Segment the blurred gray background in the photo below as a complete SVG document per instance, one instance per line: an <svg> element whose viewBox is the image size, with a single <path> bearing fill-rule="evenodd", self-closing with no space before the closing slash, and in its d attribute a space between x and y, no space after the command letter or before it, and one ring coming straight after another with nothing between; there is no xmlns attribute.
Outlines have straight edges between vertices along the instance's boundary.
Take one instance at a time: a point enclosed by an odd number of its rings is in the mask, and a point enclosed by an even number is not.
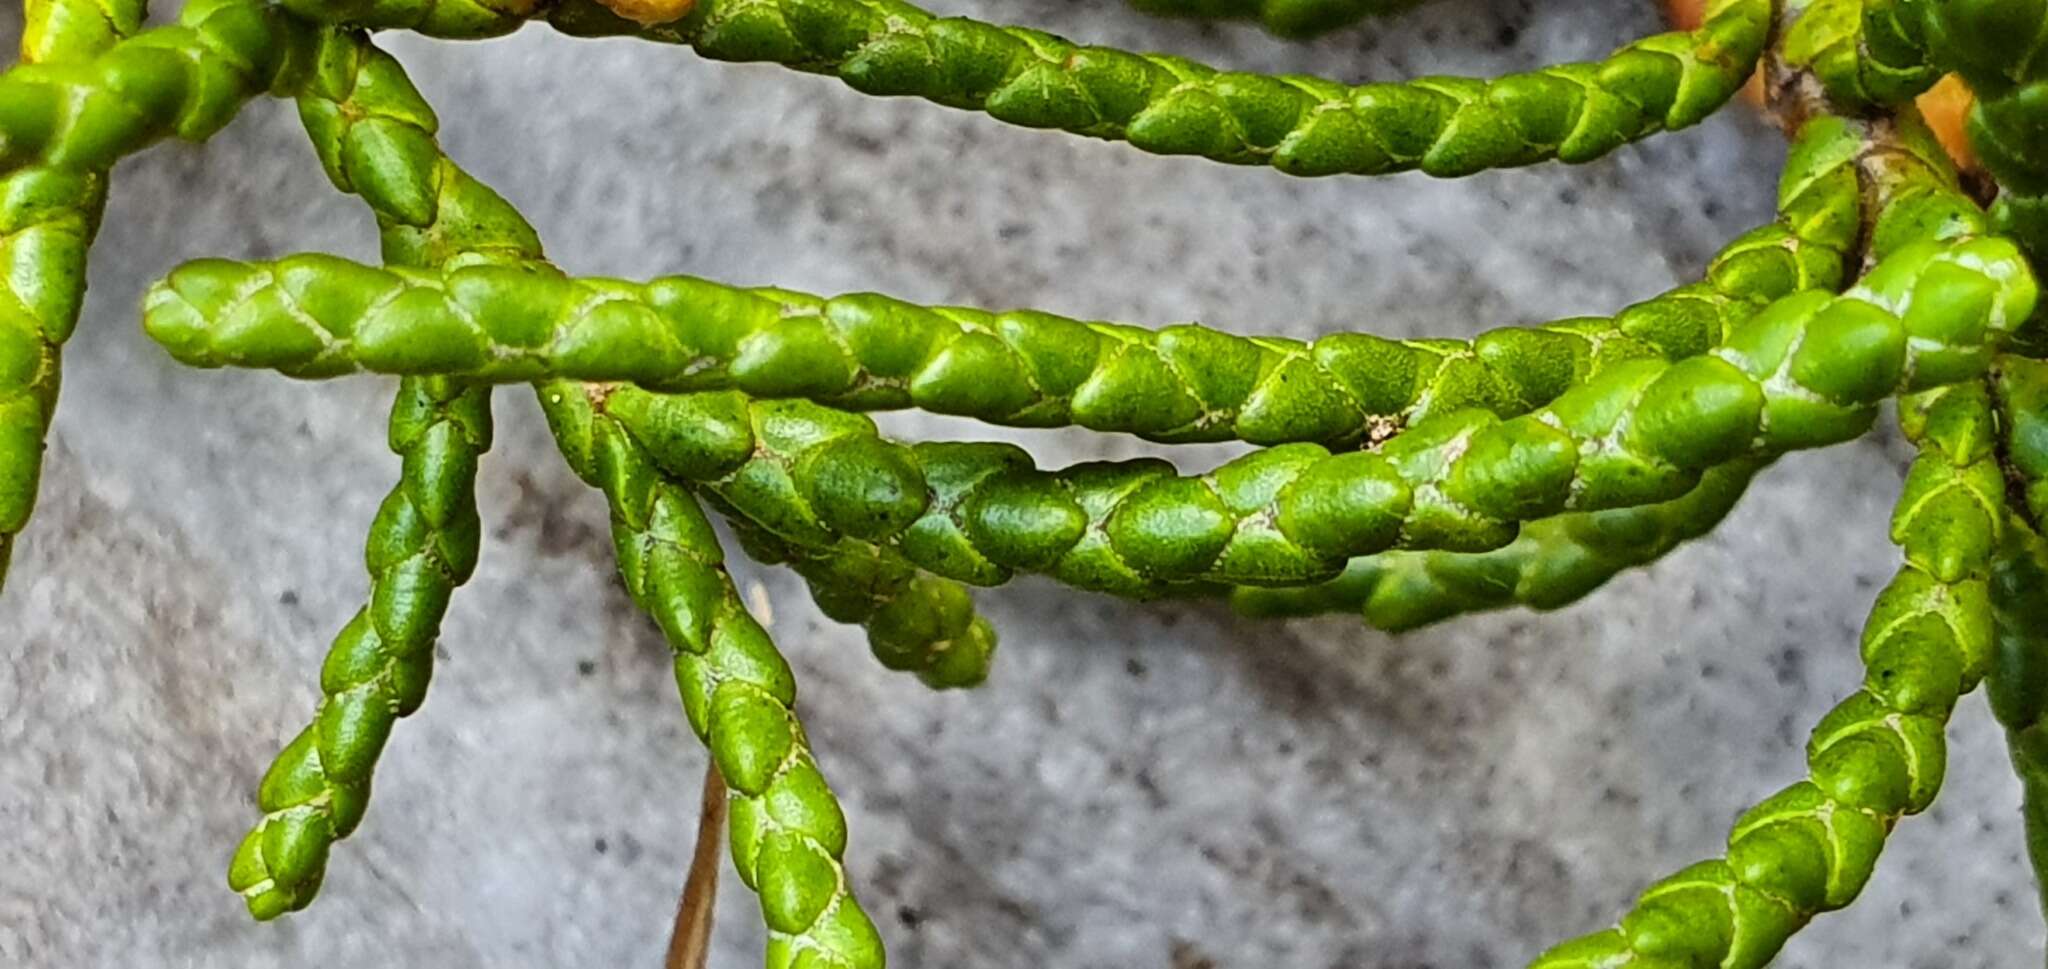
<svg viewBox="0 0 2048 969"><path fill-rule="evenodd" d="M1520 965L1551 942L1608 924L1650 879L1717 851L1739 809L1799 776L1806 727L1858 681L1855 631L1896 558L1883 533L1906 454L1884 434L1774 468L1719 533L1557 615L1494 614L1395 639L1346 618L1259 625L1212 605L1130 605L1029 580L980 597L1004 639L992 683L973 694L937 696L871 662L859 632L823 621L790 575L741 567L774 601L774 628L802 677L805 716L852 821L851 871L899 966L980 969L1479 969ZM397 469L382 440L389 381L292 382L267 374L183 370L138 332L139 291L181 259L318 249L374 258L370 218L324 182L288 105L260 101L207 147L163 146L120 167L67 377L41 505L0 603L0 964L27 966L658 966L691 838L703 756L683 724L661 640L614 585L603 503L565 472L527 395L498 394L499 441L481 476L485 562L450 611L432 697L393 737L366 825L338 849L318 904L276 925L252 924L222 876L265 764L312 710L319 656L364 593L360 536ZM577 42L536 28L490 44L387 40L440 109L452 154L525 209L569 270L635 276L675 271L831 293L851 290L1150 323L1197 319L1242 332L1469 335L1491 326L1609 310L1691 277L1721 241L1767 217L1783 139L1741 110L1599 162L1439 182L1420 176L1306 181L1007 126L923 103L869 99L829 80L623 41ZM1959 709L1949 786L1931 813L1904 824L1860 905L1812 926L1778 963L1792 968L2039 966L2042 941L2002 743L1978 697ZM1491 73L1597 53L1661 26L1651 3L1449 0L1308 44L1282 44L1251 28L1152 21L1109 0L933 0L938 8L1244 68L1378 80L1429 72ZM1049 463L1148 453L1142 441L1068 433L1007 433L901 415L885 423L903 434L1000 436L1029 443ZM756 903L726 878L714 967L759 965ZM1195 469L1228 452L1185 451Z"/></svg>

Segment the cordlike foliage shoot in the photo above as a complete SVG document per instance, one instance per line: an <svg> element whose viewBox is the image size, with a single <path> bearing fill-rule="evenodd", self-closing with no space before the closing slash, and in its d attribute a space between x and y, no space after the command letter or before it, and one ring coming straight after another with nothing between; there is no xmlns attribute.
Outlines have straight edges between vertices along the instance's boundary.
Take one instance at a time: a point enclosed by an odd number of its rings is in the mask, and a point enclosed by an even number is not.
<svg viewBox="0 0 2048 969"><path fill-rule="evenodd" d="M1237 72L923 11L901 0L703 0L667 23L618 0L194 0L174 25L146 29L140 0L28 0L22 63L0 79L0 340L0 557L26 522L110 167L161 138L205 139L261 94L293 98L327 176L377 216L382 266L316 254L180 265L145 297L143 326L175 358L198 367L257 367L305 378L399 375L388 438L404 469L368 530L369 599L333 640L315 712L260 784L261 817L233 855L228 881L260 919L310 904L333 850L366 817L374 765L397 722L422 706L445 610L480 554L474 479L491 439L489 396L496 384L531 384L573 472L607 498L621 580L668 641L685 716L731 790L732 858L769 928L768 966L880 969L884 944L846 872L847 821L805 739L792 670L737 594L707 510L725 518L747 556L796 570L826 615L863 626L880 662L943 689L987 678L996 640L968 593L1027 572L1127 598L1222 596L1253 616L1347 611L1394 631L1506 605L1559 608L1713 528L1778 455L1855 439L1895 400L1914 459L1891 528L1901 558L1861 637L1865 678L1811 732L1805 776L1740 815L1722 853L1652 884L1617 923L1537 956L1543 969L1761 967L1809 919L1855 900L1894 825L1933 803L1945 769L1944 727L1960 696L1985 681L2023 783L2030 858L2048 865L2048 332L2037 286L2048 226L2048 0L1717 0L1694 30L1637 40L1603 59L1506 75L1363 84ZM434 111L365 30L402 29L450 39L497 37L535 19L574 36L637 36L729 61L766 61L1011 122L1302 175L1471 172L1546 161L1583 162L1712 114L1762 65L1792 140L1773 220L1731 241L1694 281L1617 312L1427 341L1338 332L1311 342L906 302L870 292L824 297L678 275L645 281L572 277L551 266L525 218L441 151ZM1154 458L1045 469L1013 445L890 441L866 414L902 407L1021 427L1076 426L1163 443L1244 441L1251 452L1199 475ZM1256 20L1283 36L1321 31L1407 0L1141 0L1163 14ZM1982 209L1913 111L1911 99L1951 72L1977 91L1967 128L1996 195Z"/></svg>

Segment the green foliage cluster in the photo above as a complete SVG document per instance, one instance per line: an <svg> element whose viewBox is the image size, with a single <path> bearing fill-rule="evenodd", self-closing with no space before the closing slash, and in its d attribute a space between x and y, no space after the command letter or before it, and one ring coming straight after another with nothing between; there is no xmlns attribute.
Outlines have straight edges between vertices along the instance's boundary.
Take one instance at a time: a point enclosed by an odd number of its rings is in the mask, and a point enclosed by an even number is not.
<svg viewBox="0 0 2048 969"><path fill-rule="evenodd" d="M114 162L163 138L204 139L257 96L292 97L329 178L376 215L383 266L310 253L262 263L202 259L179 267L148 293L143 326L177 360L319 378L366 372L400 376L388 436L404 470L369 528L370 598L333 641L315 714L262 780L260 820L234 853L228 880L259 919L302 909L316 895L333 846L363 820L375 762L396 723L423 703L443 613L480 554L474 487L498 384L531 385L569 467L608 499L621 578L670 643L684 712L732 791L732 861L760 899L772 966L878 969L884 946L846 874L847 823L805 739L792 671L736 593L706 509L724 518L749 557L794 568L828 616L864 627L880 662L946 689L985 679L996 640L968 593L1027 572L1122 597L1217 596L1256 616L1348 611L1393 631L1506 605L1556 608L1712 529L1775 457L1863 435L1890 400L1916 453L1891 527L1902 565L1875 602L1860 645L1866 677L1811 733L1807 775L1741 815L1721 856L1654 883L1614 927L1556 946L1533 962L1544 969L1760 967L1809 919L1855 899L1896 822L1930 806L1945 770L1944 726L1959 697L1985 681L2025 787L2029 854L2048 865L2048 339L2036 280L2048 257L2048 0L1715 0L1698 30L1648 37L1599 60L1486 79L1442 77L1359 85L1219 70L1176 57L1083 46L1034 30L934 15L900 0L703 0L663 24L630 21L591 0L194 0L172 26L144 29L141 0L28 0L22 62L0 82L0 561L30 515L65 342L79 314L86 258ZM1578 163L1712 114L1759 68L1792 141L1773 220L1731 241L1696 281L1615 313L1425 341L1338 332L1312 342L909 303L872 293L824 297L675 276L645 281L572 277L553 267L521 214L441 152L434 111L366 31L398 28L454 40L501 36L533 19L575 36L637 35L721 60L765 61L1027 125L1303 175L1472 172L1552 160ZM1013 445L890 441L864 413L901 407L1020 427L1077 426L1165 443L1243 441L1255 450L1198 476L1153 459L1043 469ZM1391 0L1144 0L1155 12L1257 20L1278 34L1304 35L1408 4ZM1967 127L1993 191L1968 192L1911 101L1947 72L1977 92Z"/></svg>

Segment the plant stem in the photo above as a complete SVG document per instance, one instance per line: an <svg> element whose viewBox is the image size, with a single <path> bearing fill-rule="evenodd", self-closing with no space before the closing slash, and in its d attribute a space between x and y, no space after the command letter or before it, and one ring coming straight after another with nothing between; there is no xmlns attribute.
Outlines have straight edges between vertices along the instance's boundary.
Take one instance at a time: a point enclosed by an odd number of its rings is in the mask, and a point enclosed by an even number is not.
<svg viewBox="0 0 2048 969"><path fill-rule="evenodd" d="M727 813L727 790L714 758L706 759L697 834L685 884L678 905L671 938L664 962L664 969L706 969L717 891L720 853Z"/></svg>

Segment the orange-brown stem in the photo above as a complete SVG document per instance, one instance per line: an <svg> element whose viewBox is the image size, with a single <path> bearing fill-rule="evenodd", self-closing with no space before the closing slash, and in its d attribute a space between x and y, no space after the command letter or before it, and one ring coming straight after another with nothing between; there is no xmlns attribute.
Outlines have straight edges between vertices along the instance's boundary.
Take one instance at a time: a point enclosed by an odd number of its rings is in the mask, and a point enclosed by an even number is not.
<svg viewBox="0 0 2048 969"><path fill-rule="evenodd" d="M665 969L706 969L716 898L721 851L727 811L727 789L714 761L707 761L703 785L697 834L687 878L678 905L670 943L664 963Z"/></svg>

